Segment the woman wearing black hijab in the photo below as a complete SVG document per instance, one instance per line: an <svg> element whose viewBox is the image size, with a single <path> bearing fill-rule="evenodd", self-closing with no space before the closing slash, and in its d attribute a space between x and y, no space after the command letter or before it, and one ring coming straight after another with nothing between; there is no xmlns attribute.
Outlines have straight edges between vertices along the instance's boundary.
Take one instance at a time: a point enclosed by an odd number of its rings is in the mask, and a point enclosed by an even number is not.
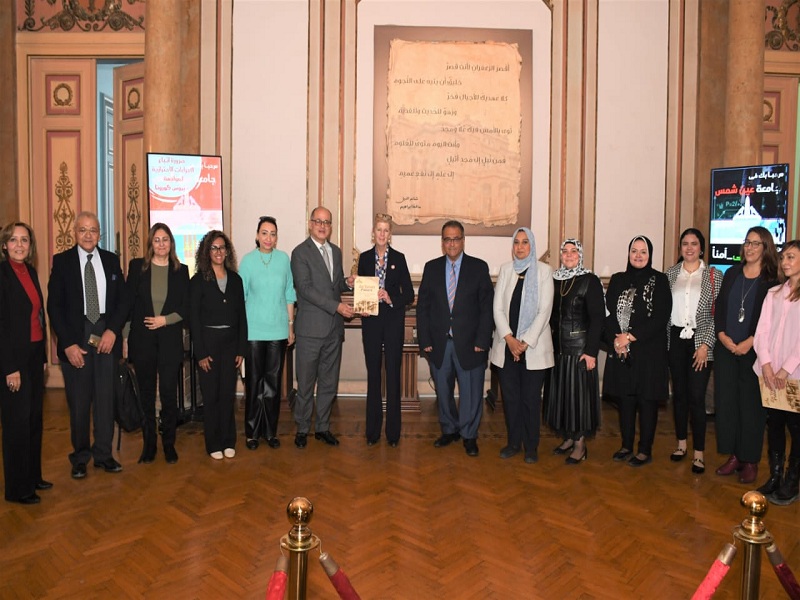
<svg viewBox="0 0 800 600"><path fill-rule="evenodd" d="M606 318L605 338L614 351L609 353L604 376L604 394L615 397L619 405L622 446L613 456L614 461L627 461L630 466L638 467L652 462L652 447L657 421L658 401L668 397L667 326L671 313L672 297L667 276L652 268L652 242L644 236L636 236L629 244L628 264L625 271L614 274L610 280L606 296L606 305L610 314ZM639 412L640 437L637 454L633 454L636 416Z"/></svg>

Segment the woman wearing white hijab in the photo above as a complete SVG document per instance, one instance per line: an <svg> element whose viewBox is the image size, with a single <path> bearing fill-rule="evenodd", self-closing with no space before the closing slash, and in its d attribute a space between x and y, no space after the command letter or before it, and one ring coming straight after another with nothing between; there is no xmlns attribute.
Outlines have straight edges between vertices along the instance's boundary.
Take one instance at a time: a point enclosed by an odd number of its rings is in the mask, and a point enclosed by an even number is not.
<svg viewBox="0 0 800 600"><path fill-rule="evenodd" d="M515 231L512 248L513 261L502 265L496 284L493 307L495 326L494 338L490 356L491 363L498 367L509 443L500 452L500 458L510 458L524 449L526 463L537 463L541 409L541 393L547 370L554 365L553 347L549 326L553 297L552 269L547 264L537 261L534 235L529 228L523 227Z"/></svg>

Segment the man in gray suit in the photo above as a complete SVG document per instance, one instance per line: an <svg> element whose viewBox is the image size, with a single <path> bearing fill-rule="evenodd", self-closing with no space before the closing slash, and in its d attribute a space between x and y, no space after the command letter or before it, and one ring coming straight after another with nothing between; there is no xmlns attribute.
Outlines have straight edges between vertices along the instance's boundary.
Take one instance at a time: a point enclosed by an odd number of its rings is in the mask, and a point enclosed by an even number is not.
<svg viewBox="0 0 800 600"><path fill-rule="evenodd" d="M338 440L330 431L329 417L333 401L337 392L341 358L341 349L344 337L344 318L353 318L353 308L341 301L341 294L352 287L354 277L344 278L341 249L328 241L332 223L331 211L323 207L317 207L312 211L309 223L310 236L292 251L291 265L298 305L295 327L296 341L295 365L298 384L294 413L297 429L295 444L298 448L305 448L314 404L314 388L317 388L315 438L331 445L338 445Z"/></svg>

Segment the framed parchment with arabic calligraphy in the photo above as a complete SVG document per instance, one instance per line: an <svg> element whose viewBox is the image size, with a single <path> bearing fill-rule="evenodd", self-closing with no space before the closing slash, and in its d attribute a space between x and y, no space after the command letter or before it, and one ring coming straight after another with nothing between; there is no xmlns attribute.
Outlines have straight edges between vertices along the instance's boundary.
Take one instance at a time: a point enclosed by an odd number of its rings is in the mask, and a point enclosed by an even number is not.
<svg viewBox="0 0 800 600"><path fill-rule="evenodd" d="M800 380L787 379L786 388L779 390L771 390L764 381L763 377L759 377L759 382L763 407L800 413Z"/></svg>
<svg viewBox="0 0 800 600"><path fill-rule="evenodd" d="M531 91L531 31L384 26L375 28L373 211L391 214L397 233L438 234L445 220L459 219L469 235L509 235L520 225L531 225Z"/></svg>

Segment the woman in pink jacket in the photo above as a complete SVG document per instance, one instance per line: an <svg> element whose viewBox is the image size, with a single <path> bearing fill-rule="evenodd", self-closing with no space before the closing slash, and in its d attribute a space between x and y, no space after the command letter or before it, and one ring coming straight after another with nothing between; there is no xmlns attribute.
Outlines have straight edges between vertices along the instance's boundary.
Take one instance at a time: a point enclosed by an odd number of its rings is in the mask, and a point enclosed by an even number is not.
<svg viewBox="0 0 800 600"><path fill-rule="evenodd" d="M754 338L754 348L757 358L753 368L769 389L778 391L787 389L787 380L800 380L800 240L793 240L786 243L780 256L780 269L785 279L784 283L771 289L765 298ZM773 504L787 505L797 500L800 481L800 413L784 410L768 408L768 451L770 467L770 479L757 490L766 495ZM791 449L788 466L784 477L784 466L786 439L785 431L788 427L791 438Z"/></svg>

